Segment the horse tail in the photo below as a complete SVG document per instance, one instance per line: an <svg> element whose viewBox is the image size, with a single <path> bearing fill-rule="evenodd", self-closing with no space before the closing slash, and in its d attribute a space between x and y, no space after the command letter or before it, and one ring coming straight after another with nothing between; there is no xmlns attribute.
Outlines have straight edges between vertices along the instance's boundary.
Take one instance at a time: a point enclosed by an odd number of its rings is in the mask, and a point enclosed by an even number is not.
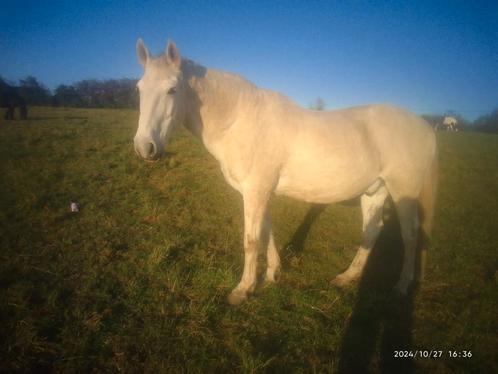
<svg viewBox="0 0 498 374"><path fill-rule="evenodd" d="M438 174L438 156L436 151L430 167L426 175L418 198L420 225L418 244L419 268L418 270L419 280L424 279L428 246L434 218L434 214L437 190Z"/></svg>

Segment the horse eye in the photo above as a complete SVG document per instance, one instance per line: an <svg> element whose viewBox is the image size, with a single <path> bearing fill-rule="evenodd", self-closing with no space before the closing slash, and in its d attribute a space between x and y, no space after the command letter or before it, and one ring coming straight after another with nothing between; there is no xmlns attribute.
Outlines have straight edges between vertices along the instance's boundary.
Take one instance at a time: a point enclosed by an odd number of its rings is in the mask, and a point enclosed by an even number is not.
<svg viewBox="0 0 498 374"><path fill-rule="evenodd" d="M169 89L168 94L171 95L175 94L176 92L176 87L173 87Z"/></svg>

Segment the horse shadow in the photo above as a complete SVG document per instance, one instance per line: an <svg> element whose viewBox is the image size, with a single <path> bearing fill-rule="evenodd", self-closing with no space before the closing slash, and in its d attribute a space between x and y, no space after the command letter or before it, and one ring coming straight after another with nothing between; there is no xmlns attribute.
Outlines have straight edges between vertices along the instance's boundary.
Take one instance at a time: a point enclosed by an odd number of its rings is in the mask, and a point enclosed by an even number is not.
<svg viewBox="0 0 498 374"><path fill-rule="evenodd" d="M400 225L392 201L387 199L384 209L384 226L378 238L370 256L358 285L356 301L342 336L339 351L338 373L365 373L369 372L394 373L414 373L414 363L412 358L395 358L395 351L410 350L413 346L412 332L413 322L413 291L406 296L399 295L392 290L399 279L402 265L404 247L400 232ZM285 247L291 251L301 251L313 223L325 209L326 205L312 205L303 221ZM342 292L351 292L346 289Z"/></svg>
<svg viewBox="0 0 498 374"><path fill-rule="evenodd" d="M285 244L283 248L288 252L293 252L295 253L300 252L304 249L304 245L307 238L310 230L312 226L318 217L324 212L328 205L326 204L312 204L310 208L306 214L303 220L289 241ZM343 201L337 204L348 206L357 206L361 204L359 198Z"/></svg>
<svg viewBox="0 0 498 374"><path fill-rule="evenodd" d="M413 346L412 330L413 326L413 291L403 297L392 290L399 279L402 265L404 247L400 232L399 222L392 201L387 200L384 210L384 225L370 256L358 285L358 293L353 311L349 319L341 341L338 373L363 373L373 371L383 373L414 373L414 363L412 358L404 358L395 357L395 351L410 351Z"/></svg>
<svg viewBox="0 0 498 374"><path fill-rule="evenodd" d="M326 209L327 205L323 204L312 204L312 205L306 214L302 222L293 235L289 241L285 244L283 248L288 252L295 252L293 253L301 252L304 248L304 244L306 240L310 230L313 224L316 220L323 212Z"/></svg>

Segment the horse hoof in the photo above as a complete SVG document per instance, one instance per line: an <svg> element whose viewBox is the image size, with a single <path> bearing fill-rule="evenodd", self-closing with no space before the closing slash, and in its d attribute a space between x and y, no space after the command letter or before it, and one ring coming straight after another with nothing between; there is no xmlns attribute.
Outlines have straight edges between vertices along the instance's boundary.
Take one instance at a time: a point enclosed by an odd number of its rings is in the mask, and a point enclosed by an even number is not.
<svg viewBox="0 0 498 374"><path fill-rule="evenodd" d="M337 287L346 287L350 285L352 281L352 279L342 274L338 275L331 281L331 284Z"/></svg>
<svg viewBox="0 0 498 374"><path fill-rule="evenodd" d="M235 306L239 305L244 302L247 298L246 292L239 290L233 290L229 295L227 299L228 303L233 306Z"/></svg>
<svg viewBox="0 0 498 374"><path fill-rule="evenodd" d="M276 283L279 281L280 277L280 271L276 270L278 271L270 272L267 271L265 277L265 283Z"/></svg>

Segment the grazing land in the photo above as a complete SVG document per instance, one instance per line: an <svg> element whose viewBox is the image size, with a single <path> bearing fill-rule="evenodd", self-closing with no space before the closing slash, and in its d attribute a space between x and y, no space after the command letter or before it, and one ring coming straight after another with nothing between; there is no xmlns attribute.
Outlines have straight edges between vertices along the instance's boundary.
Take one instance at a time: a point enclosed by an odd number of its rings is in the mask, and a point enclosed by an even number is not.
<svg viewBox="0 0 498 374"><path fill-rule="evenodd" d="M344 291L329 285L334 276L348 266L361 239L361 213L358 204L315 206L279 197L270 202L275 238L284 264L280 283L258 289L241 307L228 307L225 298L240 278L243 262L241 197L225 183L218 166L199 141L182 129L172 138L167 157L154 164L144 162L134 154L132 143L139 113L129 110L30 108L30 120L0 122L0 371L111 372L363 372L498 372L498 136L478 133L437 133L440 152L440 181L432 248L429 253L426 280L411 296L403 298L391 292L401 269L402 249L396 217L389 203L385 205L385 226L361 282ZM396 351L417 351L417 357L395 358ZM422 351L442 351L432 358L420 357ZM80 212L70 212L70 202L78 202Z"/></svg>

